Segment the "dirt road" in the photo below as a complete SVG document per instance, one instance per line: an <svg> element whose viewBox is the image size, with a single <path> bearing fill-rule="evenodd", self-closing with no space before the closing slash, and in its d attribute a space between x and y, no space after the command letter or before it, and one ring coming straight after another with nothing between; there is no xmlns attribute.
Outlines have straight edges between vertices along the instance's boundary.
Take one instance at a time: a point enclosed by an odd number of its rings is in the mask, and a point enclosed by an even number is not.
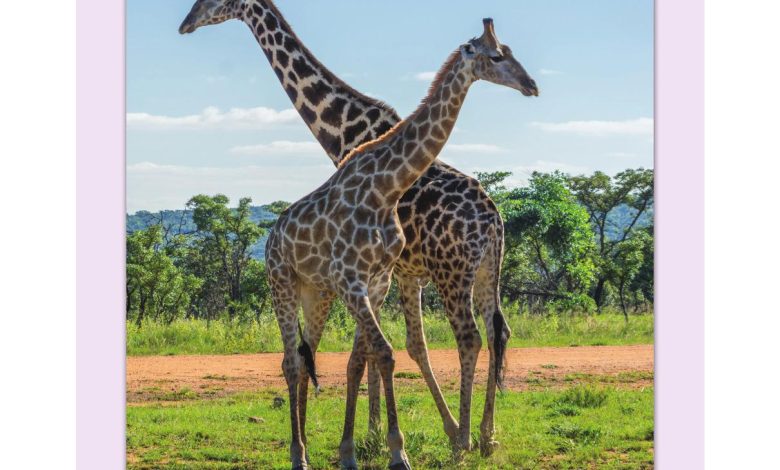
<svg viewBox="0 0 780 470"><path fill-rule="evenodd" d="M281 371L282 354L255 354L257 355L128 357L127 362L127 399L129 403L156 401L172 401L197 397L222 396L241 391L254 391L269 387L280 388L286 386ZM555 348L533 348L511 349L507 351L509 367L506 374L506 383L509 389L520 390L541 386L555 386L581 381L617 383L630 387L652 386L653 345ZM317 366L321 384L325 387L340 387L346 384L345 375L348 353L317 353ZM438 381L443 388L456 387L459 382L459 364L457 350L431 350L430 360ZM405 351L397 351L396 373L400 382L408 381L423 384L418 368ZM478 385L487 380L488 352L483 348L476 372Z"/></svg>

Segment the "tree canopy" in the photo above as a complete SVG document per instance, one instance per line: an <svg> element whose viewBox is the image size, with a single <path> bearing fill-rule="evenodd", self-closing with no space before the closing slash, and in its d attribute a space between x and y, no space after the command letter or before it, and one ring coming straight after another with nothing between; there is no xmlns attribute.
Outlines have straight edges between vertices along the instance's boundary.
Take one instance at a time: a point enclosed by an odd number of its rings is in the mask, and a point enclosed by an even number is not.
<svg viewBox="0 0 780 470"><path fill-rule="evenodd" d="M530 312L573 311L597 311L609 306L622 309L627 318L630 309L646 308L653 303L653 170L636 169L623 171L612 177L598 171L591 175L569 176L559 172L532 174L525 186L511 189L507 183L510 172L477 173L478 178L501 212L505 228L505 249L501 282L502 299ZM127 256L127 318L141 324L145 321L169 322L180 317L211 319L224 317L241 321L258 321L270 308L270 292L267 282L262 248L267 231L290 203L278 200L264 206L252 206L250 198L242 198L232 207L226 195L194 195L180 211L142 212L128 217ZM424 303L441 308L435 290L429 286L423 293ZM385 304L391 306L397 301L394 288Z"/></svg>

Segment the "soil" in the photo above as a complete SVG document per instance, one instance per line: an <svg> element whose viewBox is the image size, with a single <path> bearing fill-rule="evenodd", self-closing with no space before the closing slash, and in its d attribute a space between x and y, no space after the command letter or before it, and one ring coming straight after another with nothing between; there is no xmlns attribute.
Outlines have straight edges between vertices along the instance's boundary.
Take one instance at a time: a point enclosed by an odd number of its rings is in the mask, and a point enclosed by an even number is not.
<svg viewBox="0 0 780 470"><path fill-rule="evenodd" d="M127 403L174 402L183 400L224 396L239 392L251 392L271 388L281 389L287 386L281 372L282 354L266 354L211 356L160 356L127 358ZM520 390L568 386L580 382L613 384L617 386L636 388L653 386L654 349L652 345L632 345L628 346L598 346L555 348L551 347L511 349L507 351L508 367L505 378L505 386L511 390ZM349 353L318 353L316 357L317 371L321 386L327 388L346 386L345 374ZM457 350L430 350L429 357L437 380L444 390L458 387L460 372ZM396 382L425 385L418 367L405 351L396 351ZM483 347L476 370L476 384L485 384L487 375L488 351Z"/></svg>

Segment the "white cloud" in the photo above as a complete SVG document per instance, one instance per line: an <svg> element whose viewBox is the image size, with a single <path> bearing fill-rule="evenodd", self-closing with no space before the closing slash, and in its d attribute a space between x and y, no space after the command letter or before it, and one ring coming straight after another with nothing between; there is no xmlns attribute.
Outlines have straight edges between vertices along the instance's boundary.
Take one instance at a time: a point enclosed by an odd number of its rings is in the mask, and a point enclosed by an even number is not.
<svg viewBox="0 0 780 470"><path fill-rule="evenodd" d="M445 148L446 151L453 153L490 154L506 153L506 149L496 145L490 144L448 144Z"/></svg>
<svg viewBox="0 0 780 470"><path fill-rule="evenodd" d="M513 167L511 170L513 173L517 173L529 175L536 171L537 172L548 173L558 171L569 174L574 174L587 173L591 170L588 167L580 165L575 165L566 163L542 160L538 160L532 164Z"/></svg>
<svg viewBox="0 0 780 470"><path fill-rule="evenodd" d="M130 214L140 210L148 210L152 211L182 208L191 197L197 194L225 194L235 203L242 197L251 197L257 205L281 199L291 201L297 200L314 189L332 175L335 169L329 161L312 161L308 158L303 158L299 161L294 157L257 165L250 165L235 167L201 167L159 164L151 162L136 163L127 166L127 209Z"/></svg>
<svg viewBox="0 0 780 470"><path fill-rule="evenodd" d="M207 107L199 114L180 116L153 115L148 113L127 113L127 127L131 129L154 130L192 130L215 129L230 130L263 129L296 122L301 118L294 109L277 110L265 107L245 108L233 108L224 112L215 107Z"/></svg>
<svg viewBox="0 0 780 470"><path fill-rule="evenodd" d="M274 156L297 155L316 155L324 152L321 147L317 142L311 142L275 141L268 144L263 144L240 146L231 147L230 152L233 154L245 156Z"/></svg>
<svg viewBox="0 0 780 470"><path fill-rule="evenodd" d="M420 81L430 82L434 79L436 75L436 71L426 71L424 72L418 73L414 75L414 79Z"/></svg>
<svg viewBox="0 0 780 470"><path fill-rule="evenodd" d="M512 174L507 180L508 187L516 187L527 186L529 180L534 172L549 173L556 171L571 175L588 174L592 172L590 168L583 166L551 161L539 160L531 164L512 167L508 169Z"/></svg>
<svg viewBox="0 0 780 470"><path fill-rule="evenodd" d="M653 136L653 118L639 118L637 119L618 121L601 121L597 120L585 121L571 121L554 123L550 122L532 122L530 126L552 133L562 133L596 137L615 136Z"/></svg>
<svg viewBox="0 0 780 470"><path fill-rule="evenodd" d="M542 75L561 75L563 72L557 70L551 69L541 68L543 69L539 69L539 74Z"/></svg>

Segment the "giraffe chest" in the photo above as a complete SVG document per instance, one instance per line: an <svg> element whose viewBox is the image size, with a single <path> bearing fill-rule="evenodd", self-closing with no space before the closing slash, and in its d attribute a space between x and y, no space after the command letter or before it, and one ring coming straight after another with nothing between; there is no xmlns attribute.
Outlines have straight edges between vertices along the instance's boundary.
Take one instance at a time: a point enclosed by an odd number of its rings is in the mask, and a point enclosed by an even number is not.
<svg viewBox="0 0 780 470"><path fill-rule="evenodd" d="M332 245L332 258L337 261L338 266L343 266L362 274L371 274L393 264L399 257L404 247L404 236L400 224L392 217L384 220L380 218L379 223L361 224L353 220L345 221L341 226L337 238Z"/></svg>

